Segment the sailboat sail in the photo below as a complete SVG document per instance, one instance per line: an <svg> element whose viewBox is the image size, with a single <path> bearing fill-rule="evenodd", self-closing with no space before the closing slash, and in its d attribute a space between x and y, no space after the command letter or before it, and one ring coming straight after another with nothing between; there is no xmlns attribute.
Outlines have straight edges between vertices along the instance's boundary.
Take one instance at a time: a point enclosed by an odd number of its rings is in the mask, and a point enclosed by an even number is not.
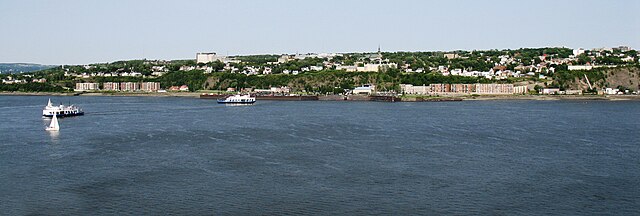
<svg viewBox="0 0 640 216"><path fill-rule="evenodd" d="M59 130L59 126L58 121L56 116L58 116L54 114L51 122L49 126L46 130L54 131L58 131Z"/></svg>

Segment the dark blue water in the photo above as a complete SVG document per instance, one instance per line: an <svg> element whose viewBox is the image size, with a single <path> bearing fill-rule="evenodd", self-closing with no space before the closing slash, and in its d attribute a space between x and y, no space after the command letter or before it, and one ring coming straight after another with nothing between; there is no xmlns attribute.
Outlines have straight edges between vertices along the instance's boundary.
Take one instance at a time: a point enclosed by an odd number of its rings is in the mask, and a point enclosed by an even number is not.
<svg viewBox="0 0 640 216"><path fill-rule="evenodd" d="M552 101L480 101L436 103L302 102L259 101L253 106L223 106L212 101L187 98L120 97L51 97L54 102L71 102L84 108L86 116L60 119L61 132L57 133L43 131L49 120L39 117L48 97L0 96L0 215L46 214L57 215L149 214L154 215L176 214L271 215L291 214L300 215L346 215L485 214L640 215L640 102Z"/></svg>

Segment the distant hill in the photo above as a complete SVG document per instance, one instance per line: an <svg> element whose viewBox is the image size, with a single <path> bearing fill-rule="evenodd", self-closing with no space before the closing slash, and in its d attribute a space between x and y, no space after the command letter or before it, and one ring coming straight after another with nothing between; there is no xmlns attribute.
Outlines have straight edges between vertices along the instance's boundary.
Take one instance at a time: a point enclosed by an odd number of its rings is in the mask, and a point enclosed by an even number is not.
<svg viewBox="0 0 640 216"><path fill-rule="evenodd" d="M49 68L56 67L56 65L42 65L38 64L22 63L0 63L0 74L20 73L21 72L29 72L47 69Z"/></svg>

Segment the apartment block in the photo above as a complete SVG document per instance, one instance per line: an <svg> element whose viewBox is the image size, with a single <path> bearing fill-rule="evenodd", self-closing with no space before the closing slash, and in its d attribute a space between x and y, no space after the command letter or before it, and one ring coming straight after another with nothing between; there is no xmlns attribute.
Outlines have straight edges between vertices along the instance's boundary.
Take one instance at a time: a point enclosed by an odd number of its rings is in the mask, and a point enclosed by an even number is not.
<svg viewBox="0 0 640 216"><path fill-rule="evenodd" d="M139 91L140 89L140 84L136 82L121 82L120 85L120 90L123 91Z"/></svg>
<svg viewBox="0 0 640 216"><path fill-rule="evenodd" d="M75 87L74 91L88 91L99 90L99 84L97 83L76 83L76 87Z"/></svg>
<svg viewBox="0 0 640 216"><path fill-rule="evenodd" d="M108 91L118 91L120 90L119 83L115 82L105 82L107 83L103 83L103 90Z"/></svg>
<svg viewBox="0 0 640 216"><path fill-rule="evenodd" d="M149 92L158 92L156 91L160 90L160 83L158 82L142 82L140 88L142 91Z"/></svg>

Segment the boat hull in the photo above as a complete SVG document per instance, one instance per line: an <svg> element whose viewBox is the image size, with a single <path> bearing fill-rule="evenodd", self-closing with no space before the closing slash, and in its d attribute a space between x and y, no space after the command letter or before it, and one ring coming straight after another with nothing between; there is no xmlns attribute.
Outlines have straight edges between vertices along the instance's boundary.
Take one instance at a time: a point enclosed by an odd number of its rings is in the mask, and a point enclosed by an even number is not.
<svg viewBox="0 0 640 216"><path fill-rule="evenodd" d="M80 116L84 115L84 112L80 112L78 113L74 113L62 114L58 114L55 116L60 117L67 117L76 116ZM53 117L53 114L44 114L41 116L46 117Z"/></svg>
<svg viewBox="0 0 640 216"><path fill-rule="evenodd" d="M257 101L241 102L225 101L217 100L217 103L222 104L252 104L256 102Z"/></svg>
<svg viewBox="0 0 640 216"><path fill-rule="evenodd" d="M308 96L304 95L306 96L256 96L254 97L258 100L269 100L288 101L304 101L315 100L319 100L319 96ZM201 99L219 99L226 98L228 95L205 94L204 94L203 94L198 97Z"/></svg>

